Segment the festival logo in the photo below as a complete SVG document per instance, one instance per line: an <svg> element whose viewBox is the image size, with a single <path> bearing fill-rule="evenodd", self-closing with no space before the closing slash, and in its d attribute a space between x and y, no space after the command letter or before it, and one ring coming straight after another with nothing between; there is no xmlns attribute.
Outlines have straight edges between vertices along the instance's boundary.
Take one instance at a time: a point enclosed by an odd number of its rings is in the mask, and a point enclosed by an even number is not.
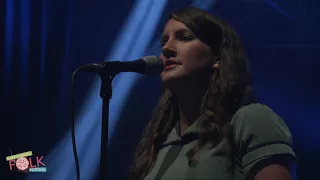
<svg viewBox="0 0 320 180"><path fill-rule="evenodd" d="M10 171L15 171L26 172L46 172L46 165L42 162L44 157L45 156L34 156L32 152L33 151L29 151L13 155L12 154L11 150L9 149L11 153L11 156L7 156L6 159L7 162L8 160Z"/></svg>

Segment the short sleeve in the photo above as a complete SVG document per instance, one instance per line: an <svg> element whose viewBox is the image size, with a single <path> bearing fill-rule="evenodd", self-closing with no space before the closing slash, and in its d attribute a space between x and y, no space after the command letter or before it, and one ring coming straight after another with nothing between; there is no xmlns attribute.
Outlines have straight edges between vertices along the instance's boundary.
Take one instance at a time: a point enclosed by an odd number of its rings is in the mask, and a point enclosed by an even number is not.
<svg viewBox="0 0 320 180"><path fill-rule="evenodd" d="M295 154L292 148L292 136L290 130L282 119L266 105L258 104L251 104L246 106L239 109L234 116L231 123L234 129L234 135L237 152L238 155L241 159L242 164L243 172L246 176L254 165L260 161L276 155L286 155L292 156L295 160Z"/></svg>

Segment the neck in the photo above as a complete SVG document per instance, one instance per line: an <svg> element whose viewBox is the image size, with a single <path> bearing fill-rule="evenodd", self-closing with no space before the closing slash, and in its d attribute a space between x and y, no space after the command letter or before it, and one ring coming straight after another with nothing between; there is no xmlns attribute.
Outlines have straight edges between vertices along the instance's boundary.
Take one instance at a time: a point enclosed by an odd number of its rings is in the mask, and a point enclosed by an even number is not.
<svg viewBox="0 0 320 180"><path fill-rule="evenodd" d="M201 107L202 99L205 93L205 89L200 91L199 92L199 88L196 88L198 89L193 91L191 90L187 91L185 90L178 93L177 94L178 105L180 114L180 118L181 136L186 131L188 127L192 124L200 117L201 113Z"/></svg>

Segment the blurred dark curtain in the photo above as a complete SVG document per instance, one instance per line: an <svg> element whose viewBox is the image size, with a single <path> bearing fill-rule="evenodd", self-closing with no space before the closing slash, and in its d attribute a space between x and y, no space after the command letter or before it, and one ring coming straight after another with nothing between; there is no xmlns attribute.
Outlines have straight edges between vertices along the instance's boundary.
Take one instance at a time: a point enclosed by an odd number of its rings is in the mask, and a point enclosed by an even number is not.
<svg viewBox="0 0 320 180"><path fill-rule="evenodd" d="M19 179L25 176L25 173L9 172L9 167L5 157L10 155L10 150L15 154L30 150L35 154L46 156L48 152L54 148L58 142L70 129L70 98L71 76L74 69L80 65L92 62L103 62L112 43L128 13L131 8L133 1L112 1L112 9L109 1L95 0L88 1L80 0L76 1L72 0L5 0L0 4L1 22L1 49L0 54L1 63L0 102L1 106L0 113L2 138L1 155L3 159L1 164L5 173L1 173L0 179ZM81 108L84 100L88 95L89 88L96 76L89 74L83 75L79 74L76 83L76 114ZM95 95L99 98L99 92Z"/></svg>
<svg viewBox="0 0 320 180"><path fill-rule="evenodd" d="M25 175L21 173L9 172L8 164L3 158L11 154L8 148L15 154L30 149L36 154L46 155L70 129L70 111L69 100L71 76L74 69L82 64L104 60L135 1L131 0L112 1L98 0L5 0L0 6L1 17L0 86L0 112L2 139L1 154L4 173L0 175L0 179L19 179ZM318 132L319 122L320 79L318 68L320 64L318 54L320 47L320 30L318 9L320 1L314 0L301 1L297 0L288 1L276 0L220 0L210 8L213 13L229 21L237 30L243 41L249 59L251 63L255 84L261 100L271 107L283 117L292 131L294 139L294 147L298 157L298 179L307 180L316 180L320 178L317 172L320 160L320 136ZM109 156L111 178L116 179L122 179L130 163L131 155L141 135L142 129L146 122L157 99L152 93L158 94L160 90L156 82L144 78L135 84L127 101L110 146ZM95 75L79 75L76 87L76 108L78 113L84 103ZM179 7L188 5L193 1L182 1L172 0L167 5L161 22L165 21L167 12ZM164 24L160 24L154 37L154 43L161 33ZM145 113L139 113L138 109L145 109Z"/></svg>

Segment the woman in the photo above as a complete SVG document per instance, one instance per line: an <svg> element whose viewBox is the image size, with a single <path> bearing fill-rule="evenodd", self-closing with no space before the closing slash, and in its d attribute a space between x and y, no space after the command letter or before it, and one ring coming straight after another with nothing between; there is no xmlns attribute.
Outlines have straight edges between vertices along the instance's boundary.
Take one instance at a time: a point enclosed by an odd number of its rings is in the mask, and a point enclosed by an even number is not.
<svg viewBox="0 0 320 180"><path fill-rule="evenodd" d="M165 67L161 77L165 90L151 120L147 126L135 154L129 178L136 180L144 179L148 180L169 179L215 179L224 180L231 179L242 180L246 179L255 180L288 180L293 178L291 168L295 155L291 147L291 134L288 128L281 118L265 105L257 103L250 79L248 62L241 47L240 41L236 33L228 24L204 11L194 7L188 7L172 13L165 27L162 37L162 51L160 58L164 63Z"/></svg>

